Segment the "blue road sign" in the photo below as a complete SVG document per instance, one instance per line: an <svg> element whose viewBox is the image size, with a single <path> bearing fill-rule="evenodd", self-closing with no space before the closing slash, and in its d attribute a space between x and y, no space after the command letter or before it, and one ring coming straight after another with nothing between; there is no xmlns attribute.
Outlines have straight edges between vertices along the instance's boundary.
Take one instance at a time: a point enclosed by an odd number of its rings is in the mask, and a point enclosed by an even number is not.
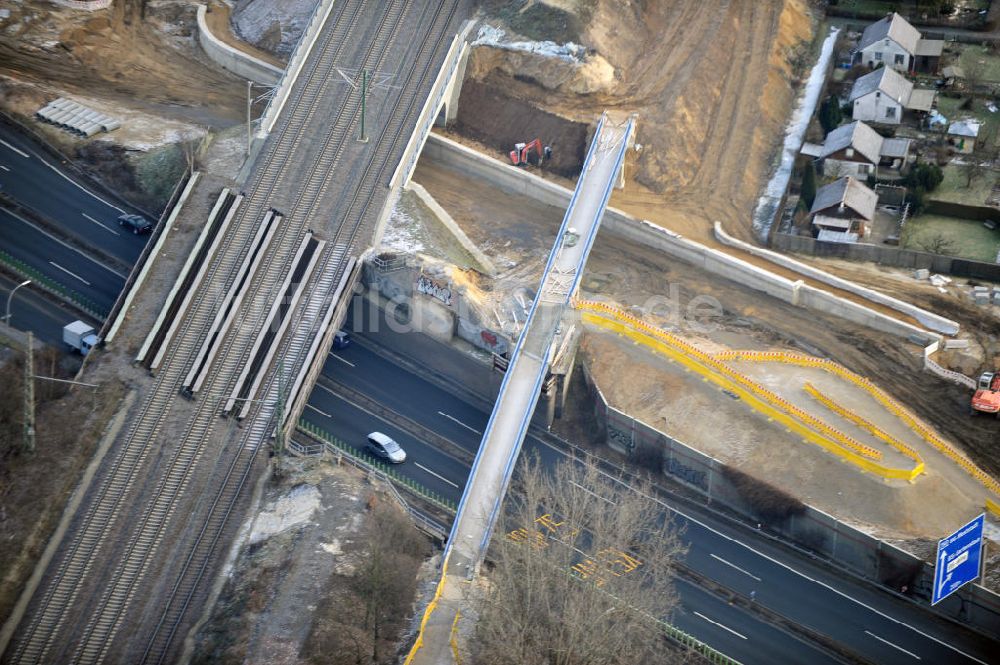
<svg viewBox="0 0 1000 665"><path fill-rule="evenodd" d="M963 585L976 579L980 573L981 552L983 544L983 536L984 514L982 514L951 535L939 541L937 553L932 599L932 605L939 602L959 589Z"/></svg>

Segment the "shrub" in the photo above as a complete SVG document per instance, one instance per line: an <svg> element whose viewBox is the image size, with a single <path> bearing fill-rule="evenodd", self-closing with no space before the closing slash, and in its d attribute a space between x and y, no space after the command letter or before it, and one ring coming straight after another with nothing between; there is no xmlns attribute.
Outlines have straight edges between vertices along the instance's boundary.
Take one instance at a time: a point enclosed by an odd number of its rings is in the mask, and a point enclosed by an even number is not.
<svg viewBox="0 0 1000 665"><path fill-rule="evenodd" d="M841 122L843 118L843 113L837 99L834 95L830 95L825 99L820 108L819 112L818 119L825 133L828 133L837 127Z"/></svg>
<svg viewBox="0 0 1000 665"><path fill-rule="evenodd" d="M805 204L807 209L811 209L816 195L816 175L813 163L810 161L805 165L801 187L801 199Z"/></svg>

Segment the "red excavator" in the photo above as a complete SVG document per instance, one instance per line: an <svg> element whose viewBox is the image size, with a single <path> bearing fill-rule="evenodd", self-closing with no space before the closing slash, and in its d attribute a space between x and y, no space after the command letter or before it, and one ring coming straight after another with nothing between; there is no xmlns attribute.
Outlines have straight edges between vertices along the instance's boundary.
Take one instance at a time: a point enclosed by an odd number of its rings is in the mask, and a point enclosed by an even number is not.
<svg viewBox="0 0 1000 665"><path fill-rule="evenodd" d="M515 144L514 150L510 151L509 156L512 162L516 166L524 166L529 164L529 157L533 154L538 166L542 166L543 160L551 157L552 151L551 146L544 146L538 138L528 143L519 143Z"/></svg>
<svg viewBox="0 0 1000 665"><path fill-rule="evenodd" d="M1000 373L984 372L979 378L977 390L972 397L970 414L975 415L979 412L983 413L994 414L1000 419Z"/></svg>

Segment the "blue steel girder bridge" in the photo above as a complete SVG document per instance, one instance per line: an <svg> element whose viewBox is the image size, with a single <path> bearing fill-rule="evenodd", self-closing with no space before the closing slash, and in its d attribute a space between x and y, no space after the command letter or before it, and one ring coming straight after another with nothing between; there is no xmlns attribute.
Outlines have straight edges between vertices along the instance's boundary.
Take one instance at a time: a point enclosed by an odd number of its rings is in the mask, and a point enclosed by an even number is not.
<svg viewBox="0 0 1000 665"><path fill-rule="evenodd" d="M206 219L188 219L205 227L166 300L158 318L135 359L154 374L136 370L132 401L124 401L124 422L89 483L82 485L81 501L64 534L54 539L45 573L26 590L0 638L3 663L172 662L179 659L184 638L201 613L217 571L247 507L249 488L262 469L271 437L289 415L287 405L309 390L311 359L323 355L357 274L357 260L371 245L437 111L462 48L455 34L470 8L471 0L322 0L265 117L252 164L247 167L242 191L223 189ZM344 71L360 80L362 71L377 72L392 83L367 91L367 142L356 141L361 100L359 80L344 81Z"/></svg>
<svg viewBox="0 0 1000 665"><path fill-rule="evenodd" d="M611 194L622 168L626 151L633 137L635 120L630 118L620 124L611 123L606 114L599 121L579 179L543 273L539 290L513 352L493 411L487 425L453 524L445 555L452 572L462 571L467 575L475 574L488 546L489 539L552 358L553 342L566 309L577 288Z"/></svg>
<svg viewBox="0 0 1000 665"><path fill-rule="evenodd" d="M576 291L610 196L622 169L626 151L634 137L635 117L616 124L604 114L598 124L579 179L543 273L540 287L523 329L511 355L502 385L471 470L446 546L439 597L429 608L422 631L406 663L433 665L454 662L450 644L451 630L463 603L462 582L477 575L485 553L556 346L554 342L567 307Z"/></svg>

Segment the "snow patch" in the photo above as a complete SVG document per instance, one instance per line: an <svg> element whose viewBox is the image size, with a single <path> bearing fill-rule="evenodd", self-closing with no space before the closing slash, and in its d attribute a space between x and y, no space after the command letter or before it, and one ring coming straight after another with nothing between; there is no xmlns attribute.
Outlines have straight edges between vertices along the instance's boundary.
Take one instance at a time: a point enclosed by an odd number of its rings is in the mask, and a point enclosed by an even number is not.
<svg viewBox="0 0 1000 665"><path fill-rule="evenodd" d="M326 543L319 543L322 550L330 554L335 556L339 555L343 553L343 549L341 543L338 539L334 538L332 542Z"/></svg>
<svg viewBox="0 0 1000 665"><path fill-rule="evenodd" d="M812 70L799 101L786 128L784 143L779 166L767 185L765 192L760 198L753 216L752 226L758 237L765 243L782 197L787 188L795 158L803 143L805 133L818 102L825 81L828 62L832 56L834 43L839 32L839 28L832 28L822 47L820 55Z"/></svg>
<svg viewBox="0 0 1000 665"><path fill-rule="evenodd" d="M401 253L415 253L425 251L425 246L421 238L421 223L411 204L408 204L405 193L398 200L392 211L384 232L381 244L384 248Z"/></svg>
<svg viewBox="0 0 1000 665"><path fill-rule="evenodd" d="M252 544L266 540L272 536L298 525L308 522L319 507L321 502L321 496L319 490L313 485L300 485L290 490L287 494L268 504L257 516L248 542Z"/></svg>
<svg viewBox="0 0 1000 665"><path fill-rule="evenodd" d="M587 53L586 47L572 42L561 44L551 41L504 41L506 34L504 30L488 25L481 25L476 38L472 43L473 46L489 46L495 48L512 51L521 51L545 57L557 58L568 62L579 63L583 62Z"/></svg>

